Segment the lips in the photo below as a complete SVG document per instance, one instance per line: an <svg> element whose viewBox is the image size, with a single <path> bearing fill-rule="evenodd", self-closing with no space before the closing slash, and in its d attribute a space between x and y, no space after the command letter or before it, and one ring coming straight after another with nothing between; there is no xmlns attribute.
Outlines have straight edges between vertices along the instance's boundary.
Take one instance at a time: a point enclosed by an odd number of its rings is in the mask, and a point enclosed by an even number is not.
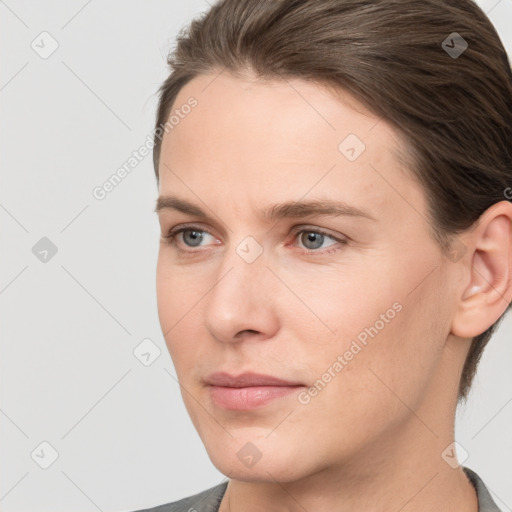
<svg viewBox="0 0 512 512"><path fill-rule="evenodd" d="M288 381L267 375L250 372L244 373L238 376L233 376L224 372L219 372L209 375L205 380L206 384L217 386L237 388L261 386L301 386L304 384L294 381Z"/></svg>
<svg viewBox="0 0 512 512"><path fill-rule="evenodd" d="M266 375L249 372L236 376L224 372L220 372L209 375L205 380L210 392L210 397L216 406L230 410L247 411L264 406L279 398L285 398L305 386L295 381L289 381Z"/></svg>

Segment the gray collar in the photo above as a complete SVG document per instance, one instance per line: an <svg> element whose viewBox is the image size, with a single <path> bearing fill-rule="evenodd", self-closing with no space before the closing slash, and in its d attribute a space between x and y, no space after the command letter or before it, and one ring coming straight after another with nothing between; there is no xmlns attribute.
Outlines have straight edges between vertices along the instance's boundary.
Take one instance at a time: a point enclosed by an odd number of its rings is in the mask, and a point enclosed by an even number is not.
<svg viewBox="0 0 512 512"><path fill-rule="evenodd" d="M149 509L137 511L140 512L218 512L220 504L228 486L228 480L222 483L194 495L175 502ZM463 467L464 472L474 487L476 491L478 499L478 512L502 512L497 506L490 494L488 489L480 477L473 471L467 467Z"/></svg>

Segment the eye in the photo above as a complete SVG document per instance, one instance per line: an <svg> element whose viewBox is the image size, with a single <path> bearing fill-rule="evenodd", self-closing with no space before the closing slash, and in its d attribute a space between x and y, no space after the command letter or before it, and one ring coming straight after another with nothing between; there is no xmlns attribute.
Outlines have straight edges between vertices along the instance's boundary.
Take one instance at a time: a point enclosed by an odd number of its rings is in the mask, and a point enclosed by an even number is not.
<svg viewBox="0 0 512 512"><path fill-rule="evenodd" d="M317 228L305 229L303 228L295 231L295 238L298 238L300 242L305 248L307 254L314 254L324 255L339 250L341 245L345 245L347 241L337 237ZM333 241L330 245L324 246L324 243L329 240ZM327 250L317 250L323 247L330 248Z"/></svg>
<svg viewBox="0 0 512 512"><path fill-rule="evenodd" d="M177 246L176 242L176 238L181 234L181 243L188 247L200 247L202 242L206 237L205 235L215 238L209 232L197 226L188 226L186 225L179 228L170 230L167 236L161 236L172 244Z"/></svg>

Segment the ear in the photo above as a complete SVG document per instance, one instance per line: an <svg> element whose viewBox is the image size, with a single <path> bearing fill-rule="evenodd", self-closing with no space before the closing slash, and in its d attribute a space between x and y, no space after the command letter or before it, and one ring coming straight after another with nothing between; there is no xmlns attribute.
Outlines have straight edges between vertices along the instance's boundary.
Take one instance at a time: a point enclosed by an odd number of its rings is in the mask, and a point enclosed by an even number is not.
<svg viewBox="0 0 512 512"><path fill-rule="evenodd" d="M502 201L493 205L484 212L479 219L476 226L464 241L469 252L459 263L469 265L464 273L459 303L452 321L451 333L462 338L471 338L482 333L498 320L512 300L512 202Z"/></svg>

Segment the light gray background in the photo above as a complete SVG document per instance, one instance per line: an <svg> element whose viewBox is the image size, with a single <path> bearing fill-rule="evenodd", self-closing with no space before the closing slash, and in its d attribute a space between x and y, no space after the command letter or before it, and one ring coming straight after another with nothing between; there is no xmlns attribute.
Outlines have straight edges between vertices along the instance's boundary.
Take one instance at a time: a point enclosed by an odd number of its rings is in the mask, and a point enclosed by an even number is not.
<svg viewBox="0 0 512 512"><path fill-rule="evenodd" d="M167 74L165 58L180 28L209 5L204 1L125 0L51 1L0 0L0 100L2 108L0 214L0 293L1 455L0 508L1 512L126 511L165 503L210 487L226 479L213 466L185 411L158 321L155 282L159 229L153 206L158 192L149 155L102 201L91 194L142 145L153 128L157 89ZM464 464L479 472L503 511L512 511L512 323L509 316L484 354L469 403L459 411L456 438L470 455ZM479 1L497 27L508 51L512 54L512 0ZM134 347L148 337L162 354L147 368L133 354ZM42 237L48 237L59 251L45 264L31 250ZM34 39L41 52L52 48L44 30L58 42L58 49L45 60L30 47ZM39 465L50 461L51 452L42 442L47 441L58 453L58 459L46 470Z"/></svg>

